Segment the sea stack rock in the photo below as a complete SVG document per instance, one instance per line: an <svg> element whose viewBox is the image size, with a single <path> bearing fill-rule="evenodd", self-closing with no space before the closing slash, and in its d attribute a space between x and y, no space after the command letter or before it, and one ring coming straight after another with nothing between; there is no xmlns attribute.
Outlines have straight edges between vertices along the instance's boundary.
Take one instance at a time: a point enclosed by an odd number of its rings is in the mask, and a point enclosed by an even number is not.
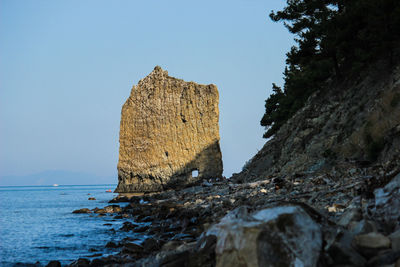
<svg viewBox="0 0 400 267"><path fill-rule="evenodd" d="M202 85L168 76L168 72L157 65L151 73L132 88L130 96L122 107L120 128L118 174L119 183L115 191L119 193L151 192L169 189L177 189L200 181L204 179L221 177L223 169L219 141L219 128L218 91L216 85Z"/></svg>

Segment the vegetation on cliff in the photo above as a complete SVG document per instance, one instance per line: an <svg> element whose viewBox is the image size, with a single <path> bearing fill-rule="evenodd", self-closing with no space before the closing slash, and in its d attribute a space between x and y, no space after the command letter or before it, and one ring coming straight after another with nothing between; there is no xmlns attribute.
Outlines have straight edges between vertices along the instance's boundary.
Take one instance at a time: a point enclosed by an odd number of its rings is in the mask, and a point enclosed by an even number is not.
<svg viewBox="0 0 400 267"><path fill-rule="evenodd" d="M275 134L286 121L293 116L295 112L301 108L312 93L321 88L328 78L339 81L358 72L368 64L379 58L384 58L389 65L394 61L400 37L400 2L396 0L355 0L351 1L337 0L287 0L287 6L281 11L270 13L270 18L275 22L283 21L286 28L295 35L296 44L287 55L283 89L273 84L273 92L265 102L266 111L261 120L261 125L266 127L265 139Z"/></svg>

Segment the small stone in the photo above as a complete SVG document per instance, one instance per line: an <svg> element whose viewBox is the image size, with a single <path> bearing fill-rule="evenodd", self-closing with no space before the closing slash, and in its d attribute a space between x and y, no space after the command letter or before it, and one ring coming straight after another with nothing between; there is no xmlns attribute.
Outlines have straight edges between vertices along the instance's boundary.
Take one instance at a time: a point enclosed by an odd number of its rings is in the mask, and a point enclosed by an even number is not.
<svg viewBox="0 0 400 267"><path fill-rule="evenodd" d="M350 222L350 225L349 223L348 228L354 235L365 234L372 232L377 232L377 228L374 222L369 220L364 220L364 219L358 222Z"/></svg>
<svg viewBox="0 0 400 267"><path fill-rule="evenodd" d="M202 204L204 201L205 200L199 199L198 198L195 202L195 204Z"/></svg>
<svg viewBox="0 0 400 267"><path fill-rule="evenodd" d="M360 221L362 218L361 209L357 208L352 208L354 209L350 209L346 210L340 219L338 223L340 225L344 226L344 227L348 226L350 222L355 221Z"/></svg>
<svg viewBox="0 0 400 267"><path fill-rule="evenodd" d="M134 232L137 233L142 233L146 231L150 228L148 225L142 225L144 226L139 226L133 229Z"/></svg>
<svg viewBox="0 0 400 267"><path fill-rule="evenodd" d="M93 259L90 265L91 266L102 266L106 265L107 262L103 259L99 258L95 259Z"/></svg>
<svg viewBox="0 0 400 267"><path fill-rule="evenodd" d="M104 209L95 208L94 210L93 208L93 212L96 213L101 214L106 213L106 210Z"/></svg>
<svg viewBox="0 0 400 267"><path fill-rule="evenodd" d="M99 257L103 255L102 253L96 253L94 254L93 254L87 257L93 258L94 257ZM94 265L93 262L92 265ZM104 265L103 263L102 265Z"/></svg>
<svg viewBox="0 0 400 267"><path fill-rule="evenodd" d="M118 195L118 196L109 201L109 203L116 203L125 202L129 202L130 200L130 198L126 196L120 195Z"/></svg>
<svg viewBox="0 0 400 267"><path fill-rule="evenodd" d="M145 251L149 252L152 251L159 250L161 246L160 242L153 238L147 238L142 244L143 247Z"/></svg>
<svg viewBox="0 0 400 267"><path fill-rule="evenodd" d="M48 267L61 267L61 263L58 261L53 261L55 260L51 261L45 266Z"/></svg>
<svg viewBox="0 0 400 267"><path fill-rule="evenodd" d="M101 209L97 208L93 209L93 212L96 213L102 214L107 213L115 213L120 212L123 210L117 205L109 205L111 206L107 206Z"/></svg>
<svg viewBox="0 0 400 267"><path fill-rule="evenodd" d="M129 231L135 229L136 226L137 228L137 225L135 224L130 223L132 222L124 222L122 228L121 226L120 230L125 231Z"/></svg>
<svg viewBox="0 0 400 267"><path fill-rule="evenodd" d="M131 254L136 253L134 254L139 254L143 252L143 247L134 243L125 243L123 246L123 251L121 252Z"/></svg>
<svg viewBox="0 0 400 267"><path fill-rule="evenodd" d="M88 200L95 200L97 199L93 197L89 197Z"/></svg>
<svg viewBox="0 0 400 267"><path fill-rule="evenodd" d="M118 245L115 243L111 241L107 243L105 247L108 248L117 248L121 246L119 245Z"/></svg>
<svg viewBox="0 0 400 267"><path fill-rule="evenodd" d="M71 263L70 266L84 267L89 266L90 262L88 259L83 258L79 258L79 259Z"/></svg>
<svg viewBox="0 0 400 267"><path fill-rule="evenodd" d="M389 238L379 233L375 232L373 232L366 234L358 235L354 237L354 241L357 246L362 248L381 249L390 248L391 244L391 242Z"/></svg>
<svg viewBox="0 0 400 267"><path fill-rule="evenodd" d="M175 241L170 241L166 243L162 246L162 251L167 251L176 250L176 248L180 246L183 242L184 241L177 241L173 240Z"/></svg>
<svg viewBox="0 0 400 267"><path fill-rule="evenodd" d="M119 207L121 206L115 205L109 205L111 206L107 206L103 208L105 209L107 213L115 213L120 212L123 210Z"/></svg>
<svg viewBox="0 0 400 267"><path fill-rule="evenodd" d="M92 213L90 212L92 211L87 208L81 208L83 209L74 210L72 213L78 214L83 213Z"/></svg>

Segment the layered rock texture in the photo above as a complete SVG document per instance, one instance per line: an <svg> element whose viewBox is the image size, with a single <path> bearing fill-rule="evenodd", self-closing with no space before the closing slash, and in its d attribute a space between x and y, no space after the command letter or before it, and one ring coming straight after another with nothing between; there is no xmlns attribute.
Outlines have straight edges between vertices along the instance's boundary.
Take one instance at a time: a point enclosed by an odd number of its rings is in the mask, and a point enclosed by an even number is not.
<svg viewBox="0 0 400 267"><path fill-rule="evenodd" d="M390 67L386 64L378 62L355 78L340 82L328 82L324 89L317 92L311 96L305 106L294 115L264 146L244 167L242 172L231 177L237 182L264 179L272 175L290 175L323 171L333 168L340 172L342 165L351 162L358 162L362 165L378 162L396 164L395 160L400 154L400 64Z"/></svg>
<svg viewBox="0 0 400 267"><path fill-rule="evenodd" d="M168 72L157 66L148 76L139 81L138 85L133 87L129 97L123 106L122 110L120 128L120 141L118 171L118 178L119 182L116 192L123 193L146 192L160 191L170 188L177 189L204 179L221 177L223 169L219 141L219 128L218 91L215 85L202 85L192 82L188 82L168 76Z"/></svg>

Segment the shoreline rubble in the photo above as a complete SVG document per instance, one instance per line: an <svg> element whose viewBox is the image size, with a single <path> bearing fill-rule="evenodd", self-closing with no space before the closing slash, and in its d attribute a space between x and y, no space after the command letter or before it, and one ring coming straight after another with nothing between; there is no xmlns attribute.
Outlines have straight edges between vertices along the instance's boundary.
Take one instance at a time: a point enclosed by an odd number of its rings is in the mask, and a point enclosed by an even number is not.
<svg viewBox="0 0 400 267"><path fill-rule="evenodd" d="M267 177L259 181L239 184L226 179L217 181L212 181L180 190L170 190L138 196L118 196L110 201L111 205L98 210L113 214L115 219L130 218L119 231L139 233L146 237L142 243L126 240L117 244L110 242L106 246L119 249L118 254L90 259L78 259L68 266L243 266L239 264L251 264L244 259L247 245L243 248L221 241L237 229L248 229L239 235L234 235L236 242L250 244L254 248L271 248L282 253L282 260L307 266L398 266L400 262L400 206L398 202L400 198L400 169L393 164L388 168L381 165L358 168L351 166L339 175L334 172L326 172L303 174L294 174L290 177ZM307 263L307 258L293 252L307 247L307 242L291 241L281 233L300 231L306 235L311 231L307 228L315 224L321 231L321 246L312 249L308 256L311 261ZM257 212L276 210L282 211L283 207L289 207L297 212L284 212L281 221L273 224L267 220L255 219ZM265 264L274 261L275 254L264 252L268 250L257 249L249 259L256 259L265 266L276 266ZM310 222L305 224L291 223L290 216L310 217ZM253 237L247 233L250 224L253 228ZM119 202L128 203L124 208L114 204ZM229 262L225 261L234 257L241 260ZM287 246L296 243L302 248ZM263 242L274 239L275 243ZM223 229L217 226L224 222ZM239 215L238 210L246 210ZM254 236L254 231L260 234Z"/></svg>

